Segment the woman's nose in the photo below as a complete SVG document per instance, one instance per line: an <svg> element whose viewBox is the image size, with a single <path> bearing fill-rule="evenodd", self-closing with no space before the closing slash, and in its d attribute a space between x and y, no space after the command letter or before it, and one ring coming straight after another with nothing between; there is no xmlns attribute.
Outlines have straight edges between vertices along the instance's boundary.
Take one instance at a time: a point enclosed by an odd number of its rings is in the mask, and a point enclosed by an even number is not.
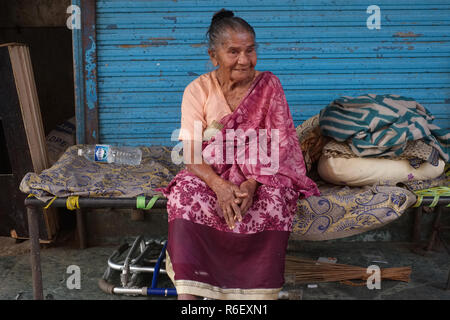
<svg viewBox="0 0 450 320"><path fill-rule="evenodd" d="M249 61L249 58L245 52L243 52L239 54L238 60L238 64L245 65L247 65Z"/></svg>

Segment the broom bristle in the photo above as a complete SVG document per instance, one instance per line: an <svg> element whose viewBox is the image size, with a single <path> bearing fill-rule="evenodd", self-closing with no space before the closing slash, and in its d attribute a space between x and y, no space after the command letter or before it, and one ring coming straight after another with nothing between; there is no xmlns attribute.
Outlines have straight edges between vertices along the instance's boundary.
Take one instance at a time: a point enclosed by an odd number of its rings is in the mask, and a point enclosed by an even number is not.
<svg viewBox="0 0 450 320"><path fill-rule="evenodd" d="M293 276L296 282L328 282L352 280L360 279L361 280L366 280L371 274L367 274L367 268L343 264L323 263L312 260L304 259L291 256L286 256L285 273L287 275ZM380 269L381 273L380 275L381 279L385 279L408 282L410 281L411 267L398 267L394 268L388 268Z"/></svg>

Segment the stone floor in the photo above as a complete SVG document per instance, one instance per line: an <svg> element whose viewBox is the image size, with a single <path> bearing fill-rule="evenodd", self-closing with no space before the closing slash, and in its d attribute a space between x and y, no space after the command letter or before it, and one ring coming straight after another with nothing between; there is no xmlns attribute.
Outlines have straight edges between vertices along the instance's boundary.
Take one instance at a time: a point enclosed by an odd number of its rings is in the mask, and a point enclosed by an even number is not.
<svg viewBox="0 0 450 320"><path fill-rule="evenodd" d="M439 250L428 252L425 256L412 252L411 243L382 241L356 242L328 242L289 241L288 254L315 260L321 257L337 257L337 263L366 267L375 264L382 268L411 266L412 270L410 282L382 280L380 289L369 290L366 286L352 286L336 282L322 283L286 283L284 290L301 292L301 300L450 300L450 290L445 290L450 268L450 257L442 246ZM108 258L118 246L94 246L83 250L77 249L76 243L69 241L60 241L52 245L44 245L41 251L42 271L45 298L57 300L124 300L175 299L156 296L147 297L143 296L137 297L106 294L98 288L98 281L106 270ZM0 300L28 300L33 299L29 252L29 241L18 243L13 239L0 237ZM68 268L73 265L78 266L80 271L80 288L68 289L68 283L74 284L72 274ZM164 275L160 275L159 287L172 287L170 280ZM150 284L151 279L142 279Z"/></svg>

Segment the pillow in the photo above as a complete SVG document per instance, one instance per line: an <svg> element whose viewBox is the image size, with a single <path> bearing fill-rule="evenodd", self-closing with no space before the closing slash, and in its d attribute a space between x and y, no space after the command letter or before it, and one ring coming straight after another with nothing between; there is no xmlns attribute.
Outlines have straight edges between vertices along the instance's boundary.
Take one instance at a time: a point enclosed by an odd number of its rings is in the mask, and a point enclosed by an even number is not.
<svg viewBox="0 0 450 320"><path fill-rule="evenodd" d="M445 162L440 158L437 167L427 162L422 163L419 168L416 169L411 166L408 160L395 160L380 158L334 158L322 156L319 161L318 166L318 173L322 179L333 184L353 186L358 186L371 185L387 181L394 183L409 181L433 179L441 175L444 171Z"/></svg>

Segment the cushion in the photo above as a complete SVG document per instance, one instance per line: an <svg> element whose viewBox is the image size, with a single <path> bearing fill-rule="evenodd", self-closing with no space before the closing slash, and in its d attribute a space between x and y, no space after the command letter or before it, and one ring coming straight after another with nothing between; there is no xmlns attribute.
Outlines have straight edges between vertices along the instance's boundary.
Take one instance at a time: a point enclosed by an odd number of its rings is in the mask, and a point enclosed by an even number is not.
<svg viewBox="0 0 450 320"><path fill-rule="evenodd" d="M322 156L319 161L318 168L318 172L321 178L328 182L339 185L358 186L371 185L384 182L395 183L409 181L433 179L441 175L444 171L445 162L440 158L438 165L434 166L427 162L422 163L419 168L416 169L411 166L408 160L395 160L380 158L335 158Z"/></svg>

